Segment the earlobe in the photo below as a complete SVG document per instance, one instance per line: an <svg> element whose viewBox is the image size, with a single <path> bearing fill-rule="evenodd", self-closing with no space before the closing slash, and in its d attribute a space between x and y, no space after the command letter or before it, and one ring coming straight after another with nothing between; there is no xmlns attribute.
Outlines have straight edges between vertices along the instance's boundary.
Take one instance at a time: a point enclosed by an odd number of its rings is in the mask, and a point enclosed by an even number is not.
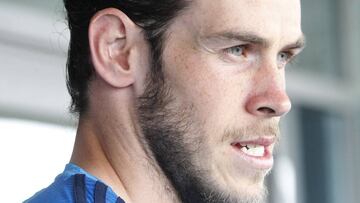
<svg viewBox="0 0 360 203"><path fill-rule="evenodd" d="M129 56L132 46L132 33L136 26L126 15L119 10L112 8L99 11L91 20L89 27L89 44L91 52L91 59L97 75L110 85L117 88L127 87L133 84L135 80L134 71L130 66L129 60Z"/></svg>

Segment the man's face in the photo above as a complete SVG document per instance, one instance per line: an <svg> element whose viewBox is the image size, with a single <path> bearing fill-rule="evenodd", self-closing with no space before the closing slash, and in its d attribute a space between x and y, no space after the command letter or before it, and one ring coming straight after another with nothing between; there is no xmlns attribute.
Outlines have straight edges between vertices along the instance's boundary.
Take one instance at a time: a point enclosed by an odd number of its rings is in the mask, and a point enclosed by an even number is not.
<svg viewBox="0 0 360 203"><path fill-rule="evenodd" d="M278 125L280 117L290 110L290 102L285 91L285 66L293 56L300 51L302 35L300 17L300 2L296 0L275 0L271 1L259 0L223 0L219 1L197 0L192 2L189 8L170 25L160 64L165 81L160 84L153 80L140 100L139 112L144 135L160 166L174 186L183 202L253 202L260 201L265 193L264 178L273 165L272 153L275 142L278 138Z"/></svg>

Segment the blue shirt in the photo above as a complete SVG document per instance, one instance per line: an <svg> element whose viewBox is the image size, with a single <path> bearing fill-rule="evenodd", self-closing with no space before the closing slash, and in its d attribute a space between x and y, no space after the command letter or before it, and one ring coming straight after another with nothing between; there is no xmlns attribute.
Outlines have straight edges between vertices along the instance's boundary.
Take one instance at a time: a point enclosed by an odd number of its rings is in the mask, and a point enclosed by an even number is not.
<svg viewBox="0 0 360 203"><path fill-rule="evenodd" d="M107 186L98 179L87 172L75 164L70 163L66 165L64 172L57 176L55 180L51 185L44 189L38 192L32 197L25 201L24 203L49 203L47 202L56 203L126 203L122 199L115 194L110 187Z"/></svg>

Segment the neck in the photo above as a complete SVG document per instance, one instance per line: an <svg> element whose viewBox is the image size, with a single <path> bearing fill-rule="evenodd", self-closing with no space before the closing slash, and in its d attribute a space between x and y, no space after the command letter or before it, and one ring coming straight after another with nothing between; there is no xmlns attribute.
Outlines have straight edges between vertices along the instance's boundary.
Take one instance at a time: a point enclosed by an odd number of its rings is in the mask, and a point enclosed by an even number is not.
<svg viewBox="0 0 360 203"><path fill-rule="evenodd" d="M98 178L113 189L126 203L141 203L145 200L148 202L167 203L172 202L179 202L171 185L154 159L151 153L147 148L141 135L139 128L131 124L134 119L130 118L124 118L114 119L116 115L103 115L103 113L98 113L94 115L90 113L85 117L80 118L74 149L72 156L71 161ZM124 112L116 112L117 115L124 115ZM129 125L121 125L124 123L129 123Z"/></svg>

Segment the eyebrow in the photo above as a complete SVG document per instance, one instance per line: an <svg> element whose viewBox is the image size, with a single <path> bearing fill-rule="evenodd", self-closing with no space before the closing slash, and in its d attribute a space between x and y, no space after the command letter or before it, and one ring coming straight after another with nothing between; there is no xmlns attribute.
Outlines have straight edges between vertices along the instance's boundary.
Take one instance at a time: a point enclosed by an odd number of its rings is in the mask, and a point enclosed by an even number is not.
<svg viewBox="0 0 360 203"><path fill-rule="evenodd" d="M283 50L298 49L302 49L304 48L306 43L306 39L304 34L303 33L296 42L285 46L283 49Z"/></svg>
<svg viewBox="0 0 360 203"><path fill-rule="evenodd" d="M202 37L201 38L201 39L210 40L232 40L245 42L260 45L264 47L268 47L270 46L270 42L264 38L263 38L258 35L251 33L246 33L239 32L227 31L225 32L221 32ZM282 50L295 49L303 49L305 46L305 38L304 34L301 34L301 36L295 42L290 44L283 47Z"/></svg>

